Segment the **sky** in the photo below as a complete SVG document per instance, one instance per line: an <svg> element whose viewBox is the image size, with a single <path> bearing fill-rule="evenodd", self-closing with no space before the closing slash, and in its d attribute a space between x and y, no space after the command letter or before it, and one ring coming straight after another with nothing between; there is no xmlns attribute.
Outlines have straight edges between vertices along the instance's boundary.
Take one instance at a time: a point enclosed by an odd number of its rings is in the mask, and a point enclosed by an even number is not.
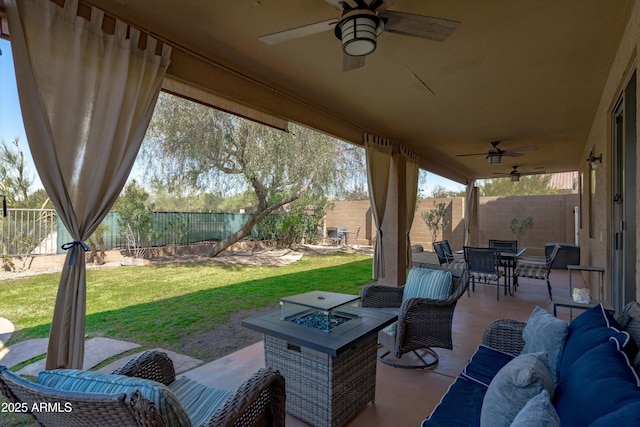
<svg viewBox="0 0 640 427"><path fill-rule="evenodd" d="M32 171L34 180L37 176L34 165L31 158L26 137L19 105L10 43L6 40L0 38L0 49L3 53L0 56L0 140L10 144L18 136L22 151L25 153L26 161L28 165L28 170Z"/></svg>
<svg viewBox="0 0 640 427"><path fill-rule="evenodd" d="M18 136L21 149L25 155L25 159L27 170L31 172L34 180L34 186L31 190L43 187L37 175L30 153L20 110L10 43L6 40L0 38L0 49L2 53L0 56L0 140L10 144ZM431 194L434 187L438 186L443 187L448 190L463 190L464 186L455 182L428 172L426 184L420 189L425 196Z"/></svg>

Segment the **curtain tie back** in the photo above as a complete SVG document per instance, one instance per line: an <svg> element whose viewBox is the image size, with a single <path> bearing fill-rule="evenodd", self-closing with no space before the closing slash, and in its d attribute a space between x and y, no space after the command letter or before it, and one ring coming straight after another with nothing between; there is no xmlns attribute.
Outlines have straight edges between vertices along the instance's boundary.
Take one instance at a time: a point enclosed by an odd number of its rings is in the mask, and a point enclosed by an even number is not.
<svg viewBox="0 0 640 427"><path fill-rule="evenodd" d="M78 245L79 246L85 251L89 251L90 249L88 245L85 242L81 241L72 241L74 242L69 242L62 245L60 249L67 250L72 249L72 252L71 257L69 262L69 266L74 266L75 264L75 253L77 249Z"/></svg>

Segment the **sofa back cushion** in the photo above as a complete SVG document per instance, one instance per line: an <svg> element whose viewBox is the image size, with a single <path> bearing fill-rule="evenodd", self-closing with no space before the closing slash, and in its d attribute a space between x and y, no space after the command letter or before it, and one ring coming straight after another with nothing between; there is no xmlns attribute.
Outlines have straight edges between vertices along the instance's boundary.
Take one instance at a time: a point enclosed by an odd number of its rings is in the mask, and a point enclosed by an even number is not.
<svg viewBox="0 0 640 427"><path fill-rule="evenodd" d="M192 425L189 417L172 391L164 385L155 381L121 375L105 374L93 371L58 369L59 370L41 371L36 382L47 387L63 390L90 393L100 393L105 394L128 393L139 390L141 395L153 402L156 406L164 422L167 427L188 427Z"/></svg>
<svg viewBox="0 0 640 427"><path fill-rule="evenodd" d="M621 348L630 345L631 341L628 333L621 331L618 323L610 314L606 312L601 304L599 304L585 311L573 320L569 326L567 337L562 356L560 360L559 373L560 380L569 371L574 362L589 350L601 344L608 342L609 338L613 338L620 343Z"/></svg>
<svg viewBox="0 0 640 427"><path fill-rule="evenodd" d="M627 304L618 319L618 321L622 329L628 333L636 347L636 354L634 355L627 353L629 355L636 372L640 374L640 303L634 301Z"/></svg>
<svg viewBox="0 0 640 427"><path fill-rule="evenodd" d="M403 294L403 302L411 298L424 298L438 300L444 300L451 296L452 288L452 276L450 271L424 268L412 268L409 272Z"/></svg>
<svg viewBox="0 0 640 427"><path fill-rule="evenodd" d="M564 373L556 389L554 403L563 427L571 427L586 426L599 419L617 410L640 401L640 380L630 364L627 356L622 350L619 342L613 338L587 351L572 364L570 370Z"/></svg>
<svg viewBox="0 0 640 427"><path fill-rule="evenodd" d="M611 412L599 418L588 426L591 427L600 427L623 426L636 426L640 425L640 401L639 401L615 409Z"/></svg>

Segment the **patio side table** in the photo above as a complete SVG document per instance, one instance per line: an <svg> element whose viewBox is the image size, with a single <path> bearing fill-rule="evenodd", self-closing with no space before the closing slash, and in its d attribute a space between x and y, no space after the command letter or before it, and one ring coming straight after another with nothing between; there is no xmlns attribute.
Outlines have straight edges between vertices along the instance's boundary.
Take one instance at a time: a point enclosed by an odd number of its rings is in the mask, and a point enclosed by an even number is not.
<svg viewBox="0 0 640 427"><path fill-rule="evenodd" d="M588 303L579 303L573 300L573 296L565 297L559 297L555 296L552 298L553 304L554 316L557 316L557 307L566 307L570 309L570 322L572 319L572 309L579 309L586 310L602 303L604 309L614 314L613 308L604 300L603 286L604 278L604 268L600 267L573 265L568 265L567 268L569 272L569 293L572 294L572 271L581 271L594 272L598 274L598 299L593 299Z"/></svg>

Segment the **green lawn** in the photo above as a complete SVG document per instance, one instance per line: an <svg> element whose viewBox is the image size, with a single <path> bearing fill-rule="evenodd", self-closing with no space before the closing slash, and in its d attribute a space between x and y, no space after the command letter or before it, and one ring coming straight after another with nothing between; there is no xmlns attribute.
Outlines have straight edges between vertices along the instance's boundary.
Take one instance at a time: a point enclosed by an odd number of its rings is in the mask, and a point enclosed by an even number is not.
<svg viewBox="0 0 640 427"><path fill-rule="evenodd" d="M298 263L278 267L235 265L212 263L180 263L141 267L126 267L87 271L87 314L86 335L108 337L134 342L146 347L161 347L181 353L181 339L186 336L201 333L228 321L230 314L243 310L277 305L280 297L315 290L357 294L362 286L371 280L371 257L353 254L337 254L322 256L305 255ZM27 339L48 337L59 278L59 273L0 282L2 306L1 315L14 323L17 328L8 345ZM197 354L196 356L208 362L207 354Z"/></svg>

